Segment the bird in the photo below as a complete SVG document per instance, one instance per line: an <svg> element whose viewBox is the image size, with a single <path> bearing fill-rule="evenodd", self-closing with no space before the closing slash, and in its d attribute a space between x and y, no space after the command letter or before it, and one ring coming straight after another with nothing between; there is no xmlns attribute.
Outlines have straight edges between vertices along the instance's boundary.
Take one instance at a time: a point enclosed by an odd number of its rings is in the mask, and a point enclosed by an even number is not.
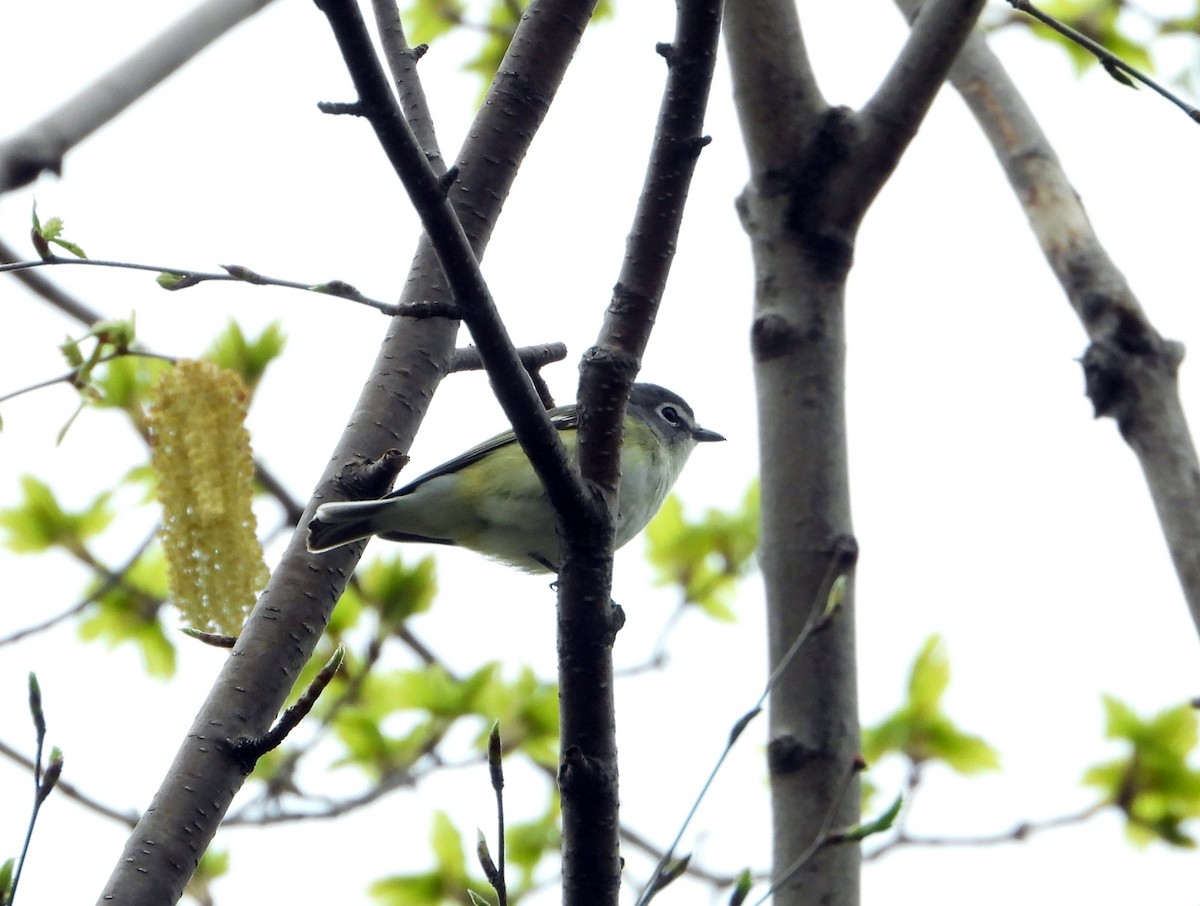
<svg viewBox="0 0 1200 906"><path fill-rule="evenodd" d="M463 547L517 569L532 573L558 572L561 559L558 519L542 484L511 429L482 442L378 500L323 503L318 507L308 527L307 546L310 552L322 552L376 535L390 541L431 543ZM697 444L726 440L720 433L698 426L692 408L678 394L652 383L635 383L625 414L614 544L619 548L640 533L658 511ZM549 410L549 415L572 460L577 460L578 407L573 404Z"/></svg>

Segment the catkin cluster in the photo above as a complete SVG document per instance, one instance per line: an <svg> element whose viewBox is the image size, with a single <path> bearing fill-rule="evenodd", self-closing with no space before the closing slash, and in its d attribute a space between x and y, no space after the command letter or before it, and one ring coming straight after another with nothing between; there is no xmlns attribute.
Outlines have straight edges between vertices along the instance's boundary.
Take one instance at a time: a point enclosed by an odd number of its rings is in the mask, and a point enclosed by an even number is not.
<svg viewBox="0 0 1200 906"><path fill-rule="evenodd" d="M150 415L152 462L158 481L158 495L163 511L160 539L164 550L172 599L191 628L228 635L238 635L257 593L269 578L251 507L254 468L247 429L243 426L247 408L246 392L235 374L208 362L184 360L165 373L152 392Z"/></svg>

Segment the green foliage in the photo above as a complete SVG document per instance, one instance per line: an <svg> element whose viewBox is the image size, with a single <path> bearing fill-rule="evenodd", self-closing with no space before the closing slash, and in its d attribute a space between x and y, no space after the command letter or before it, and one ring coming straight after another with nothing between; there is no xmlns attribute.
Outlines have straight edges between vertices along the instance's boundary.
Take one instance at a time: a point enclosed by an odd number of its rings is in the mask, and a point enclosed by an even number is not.
<svg viewBox="0 0 1200 906"><path fill-rule="evenodd" d="M438 664L421 670L397 671L390 675L386 697L388 703L395 707L422 710L434 716L454 718L482 712L483 698L499 671L499 662L489 662L465 678L455 677Z"/></svg>
<svg viewBox="0 0 1200 906"><path fill-rule="evenodd" d="M53 257L53 251L49 248L51 244L56 245L79 258L88 258L81 247L63 236L64 226L63 220L58 217L51 217L44 224L40 221L35 203L32 208L31 218L32 222L31 237L40 257L47 259Z"/></svg>
<svg viewBox="0 0 1200 906"><path fill-rule="evenodd" d="M175 670L175 649L159 618L159 611L166 594L166 570L161 551L155 546L142 555L116 583L100 576L94 579L91 594L97 598L77 628L84 641L103 640L111 647L130 643L138 648L148 675L163 679L171 677Z"/></svg>
<svg viewBox="0 0 1200 906"><path fill-rule="evenodd" d="M332 717L334 729L346 752L338 763L354 765L369 775L380 777L408 769L459 720L471 719L481 724L474 743L481 756L486 750L488 728L498 719L505 728L505 744L508 752L520 751L541 764L556 764L558 727L557 686L537 680L529 668L523 668L513 682L505 682L497 662L491 662L464 678L454 677L440 664L412 670L373 671L361 677L355 700L340 707ZM393 731L399 717L402 729ZM355 668L351 666L346 672L353 675Z"/></svg>
<svg viewBox="0 0 1200 906"><path fill-rule="evenodd" d="M535 883L535 872L537 867L546 856L558 853L561 847L560 803L556 794L551 799L544 814L530 822L510 824L506 830L506 867L511 875L513 868L519 871L519 877L507 879L509 888L515 891L532 888Z"/></svg>
<svg viewBox="0 0 1200 906"><path fill-rule="evenodd" d="M406 566L399 554L378 557L358 570L358 595L378 611L381 621L386 625L398 625L410 616L429 610L437 590L435 562L431 556L424 557L414 566Z"/></svg>
<svg viewBox="0 0 1200 906"><path fill-rule="evenodd" d="M467 60L462 68L479 75L484 89L494 78L530 0L486 0L486 9L480 10L483 1L471 5L465 0L414 0L400 15L410 44L430 43L457 28L481 34L483 40L476 54ZM614 11L612 0L600 0L593 15L593 22L611 18Z"/></svg>
<svg viewBox="0 0 1200 906"><path fill-rule="evenodd" d="M479 698L477 714L482 718L498 721L504 729L503 739L506 750L515 751L519 749L532 760L545 766L557 767L558 757L559 709L557 684L538 680L531 668L524 666L514 681L506 682L498 676L483 688ZM482 751L486 751L489 728L485 726L476 738L476 746Z"/></svg>
<svg viewBox="0 0 1200 906"><path fill-rule="evenodd" d="M161 272L156 276L156 281L159 286L167 290L173 290L187 287L194 284L194 279L187 274L171 272Z"/></svg>
<svg viewBox="0 0 1200 906"><path fill-rule="evenodd" d="M98 369L91 383L96 392L94 402L97 407L118 409L130 415L139 431L143 431L145 422L145 408L148 392L170 365L166 360L136 355L111 360Z"/></svg>
<svg viewBox="0 0 1200 906"><path fill-rule="evenodd" d="M100 493L84 508L73 513L64 510L48 485L31 475L21 477L22 500L18 505L0 511L0 527L7 531L6 546L18 553L44 552L58 545L73 553L80 554L85 550L85 540L98 534L108 527L113 517L109 504L111 494L107 492Z"/></svg>
<svg viewBox="0 0 1200 906"><path fill-rule="evenodd" d="M4 906L11 902L11 897L15 867L15 859L9 858L4 861L0 866L0 906Z"/></svg>
<svg viewBox="0 0 1200 906"><path fill-rule="evenodd" d="M517 28L526 2L515 3L510 0L493 0L488 13L486 25L481 29L485 37L479 52L465 64L464 69L479 75L484 91L497 73Z"/></svg>
<svg viewBox="0 0 1200 906"><path fill-rule="evenodd" d="M748 868L742 870L738 875L736 880L728 902L728 906L741 906L744 902L753 886L753 876Z"/></svg>
<svg viewBox="0 0 1200 906"><path fill-rule="evenodd" d="M941 709L941 700L950 679L949 662L939 636L933 635L926 642L914 662L910 673L907 699L900 708L877 725L863 730L863 755L869 761L874 761L889 753L901 754L915 764L939 760L959 773L970 774L999 768L999 758L994 749L979 737L961 731Z"/></svg>
<svg viewBox="0 0 1200 906"><path fill-rule="evenodd" d="M217 336L202 357L203 358L237 374L246 390L252 395L268 366L272 361L282 354L285 343L285 337L279 322L272 322L256 337L248 339L238 323L231 320L222 333Z"/></svg>
<svg viewBox="0 0 1200 906"><path fill-rule="evenodd" d="M1093 766L1085 772L1084 783L1099 789L1106 803L1117 807L1125 814L1127 835L1136 843L1143 845L1157 839L1174 846L1193 847L1196 841L1182 830L1184 821L1200 816L1200 772L1187 764L1187 757L1195 749L1197 740L1197 718L1191 706L1183 705L1166 709L1148 718L1139 717L1130 707L1109 695L1103 699L1107 717L1106 737L1127 743L1129 751L1124 757Z"/></svg>
<svg viewBox="0 0 1200 906"><path fill-rule="evenodd" d="M431 871L410 875L397 875L375 881L369 888L371 894L381 906L435 906L444 902L461 903L465 898L465 891L471 888L487 889L487 882L468 876L461 835L444 812L435 813L430 835L430 842L435 864Z"/></svg>
<svg viewBox="0 0 1200 906"><path fill-rule="evenodd" d="M104 358L125 354L134 343L136 336L135 320L132 314L129 319L108 320L99 322L79 338L67 338L59 347L69 367L78 370L73 379L74 386L81 389L88 383L92 371ZM81 344L89 341L95 341L91 352L85 356Z"/></svg>
<svg viewBox="0 0 1200 906"><path fill-rule="evenodd" d="M1094 41L1125 62L1144 72L1153 72L1154 67L1150 53L1150 42L1134 40L1123 16L1129 6L1122 0L1046 0L1037 4L1038 9ZM1097 57L1088 50L1045 25L1023 15L1016 15L1011 21L1027 25L1035 36L1060 46L1066 53L1078 73L1082 73L1098 62Z"/></svg>
<svg viewBox="0 0 1200 906"><path fill-rule="evenodd" d="M87 403L96 403L100 398L100 392L95 385L95 373L104 363L129 354L135 339L134 319L132 315L128 320L101 321L80 338L67 338L59 348L72 372L69 376L71 384L79 391L81 398L80 406L59 432L58 439L60 443L76 417ZM90 352L85 355L83 345L86 341L93 341Z"/></svg>
<svg viewBox="0 0 1200 906"><path fill-rule="evenodd" d="M350 583L336 605L326 628L326 637L335 644L344 642L347 632L359 625L367 605L360 594L356 583ZM319 652L314 654L309 663L321 664L323 660Z"/></svg>
<svg viewBox="0 0 1200 906"><path fill-rule="evenodd" d="M210 848L202 855L198 868L189 881L185 889L185 895L202 904L214 902L211 886L214 881L228 873L230 858L228 850L217 850Z"/></svg>
<svg viewBox="0 0 1200 906"><path fill-rule="evenodd" d="M407 9L403 11L401 18L405 26L408 41L412 44L430 43L456 26L463 24L467 6L465 0L414 0Z"/></svg>
<svg viewBox="0 0 1200 906"><path fill-rule="evenodd" d="M900 813L903 802L903 796L897 796L888 809L874 819L860 823L842 833L840 838L844 842L860 842L868 837L891 829Z"/></svg>
<svg viewBox="0 0 1200 906"><path fill-rule="evenodd" d="M740 508L728 514L711 508L699 521L689 522L684 518L682 505L676 496L670 496L645 532L647 557L656 572L655 584L678 586L684 603L698 606L715 619L731 621L735 618L730 605L738 583L752 568L759 530L759 486L756 480L748 489Z"/></svg>
<svg viewBox="0 0 1200 906"><path fill-rule="evenodd" d="M386 906L438 906L445 903L491 902L477 892L491 887L485 879L475 877L469 872L462 837L446 814L438 811L434 817L430 834L430 846L434 859L434 867L426 872L388 877L371 884L370 892L377 902ZM506 834L506 863L508 903L515 904L535 886L535 870L544 857L558 851L561 841L558 801L555 796L544 814L530 822L510 824Z"/></svg>

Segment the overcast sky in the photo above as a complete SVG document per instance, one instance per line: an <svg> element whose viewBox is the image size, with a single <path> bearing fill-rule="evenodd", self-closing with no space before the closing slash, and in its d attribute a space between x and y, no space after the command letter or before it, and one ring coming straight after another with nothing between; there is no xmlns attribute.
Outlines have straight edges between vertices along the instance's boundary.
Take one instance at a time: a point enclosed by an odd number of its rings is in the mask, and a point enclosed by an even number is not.
<svg viewBox="0 0 1200 906"><path fill-rule="evenodd" d="M958 99L948 88L863 225L849 292L849 396L854 520L861 547L858 602L863 720L871 723L900 703L908 663L930 632L944 635L952 662L951 715L1000 749L1005 772L969 782L934 769L914 805L913 830L949 835L991 832L1073 811L1091 800L1077 782L1084 766L1118 754L1102 737L1104 691L1149 713L1197 694L1197 644L1138 470L1111 421L1093 422L1077 361L1086 339L1042 259L989 151ZM348 82L323 18L310 3L279 3L230 36L68 157L64 174L0 200L0 237L22 243L33 198L94 256L207 269L228 262L299 281L346 280L379 299L396 296L417 232L416 220L364 123L318 114L317 100L350 100ZM483 267L516 342L566 341L572 358L546 373L560 400L573 396L577 358L593 340L622 256L665 68L653 44L671 38L673 3L624 1L617 20L591 32L524 167ZM995 43L1056 146L1105 243L1163 334L1196 346L1200 329L1194 274L1197 126L1150 92L1127 90L1098 72L1077 81L1063 53L1014 32ZM725 65L721 64L679 255L642 375L684 394L702 422L730 439L698 450L677 488L690 512L736 504L757 468L748 335L754 274L732 204L746 177ZM213 285L167 295L147 275L63 269L50 275L113 317L136 311L139 335L155 351L198 355L231 315L251 330L282 320L289 352L264 381L250 419L256 451L298 497L309 494L352 407L386 325L380 316L342 301L279 290ZM67 628L0 654L0 740L30 749L24 675L35 669L43 683L53 742L66 750L67 778L105 802L130 811L147 805L223 656L180 642L180 677L168 684L146 679L133 650L75 646ZM667 842L735 719L754 703L765 677L760 598L753 580L738 600L739 624L729 628L690 614L674 633L667 669L620 684L623 819L655 841ZM866 901L975 902L1195 903L1195 857L1155 847L1134 852L1108 817L1012 847L898 852L865 869ZM346 822L219 836L234 854L231 877L216 888L221 906L272 900L365 902L368 880L423 868L430 810L447 807L467 834L494 826L485 771L463 769ZM176 14L175 4L10 4L0 36L1 135L16 131L149 37ZM553 675L553 598L543 578L518 575L459 551L443 551L439 604L413 627L458 671L493 656ZM116 416L85 411L60 447L54 437L75 406L75 391L57 386L0 407L0 505L16 501L25 471L52 482L68 505L80 506L145 458L141 445ZM872 92L906 32L890 3L800 4L812 61L829 101L857 106ZM125 839L122 829L54 797L45 810L21 892L26 903L85 902L98 894ZM767 867L763 724L741 747L687 841L717 871ZM0 332L0 393L62 372L56 346L73 325L0 278L7 329ZM481 377L447 380L412 451L415 468L430 467L503 426ZM63 559L0 556L0 636L78 600L84 575ZM640 663L675 605L669 591L649 587L636 540L621 554L615 596L630 617L616 647L618 664ZM457 69L468 42L448 39L421 62L444 149L457 148L479 85ZM30 779L0 763L0 856L18 852ZM115 564L150 528L154 514L139 510L101 550ZM1191 413L1200 397L1190 359L1180 375ZM900 772L882 764L875 783L896 791ZM541 802L511 794L514 816ZM264 508L263 529L276 528L278 515Z"/></svg>

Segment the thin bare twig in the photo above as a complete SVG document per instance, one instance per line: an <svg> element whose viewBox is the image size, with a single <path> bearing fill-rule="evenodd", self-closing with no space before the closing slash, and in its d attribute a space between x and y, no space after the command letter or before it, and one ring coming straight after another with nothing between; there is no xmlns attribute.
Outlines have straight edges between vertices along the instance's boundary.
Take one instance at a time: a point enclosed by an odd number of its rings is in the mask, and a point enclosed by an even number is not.
<svg viewBox="0 0 1200 906"><path fill-rule="evenodd" d="M115 571L106 569L92 559L86 560L87 565L102 576L102 581L90 594L68 609L42 621L15 631L7 636L0 637L0 647L17 642L24 638L47 630L77 614L91 604L99 600L124 581L125 576L142 555L155 537L156 531L144 539L122 566Z"/></svg>
<svg viewBox="0 0 1200 906"><path fill-rule="evenodd" d="M1164 338L1149 320L1136 295L1099 240L1048 139L1004 69L978 33L969 39L948 75L989 139L1045 256L1091 342L1083 358L1086 387L1097 417L1111 416L1140 462L1194 625L1200 632L1200 463L1179 393L1178 370L1184 353L1181 344ZM920 6L915 0L896 0L910 18Z"/></svg>
<svg viewBox="0 0 1200 906"><path fill-rule="evenodd" d="M447 168L439 147L433 120L416 66L429 48L425 44L416 48L410 47L404 32L397 3L393 0L371 0L377 29L401 108L433 171L440 176L446 172Z"/></svg>
<svg viewBox="0 0 1200 906"><path fill-rule="evenodd" d="M1182 110L1195 122L1200 122L1200 110L1177 96L1171 91L1116 55L1088 36L1035 7L1029 0L1008 0L1011 6L1035 19L1069 40L1096 56L1104 69L1117 81L1130 87L1134 87L1130 79L1141 82Z"/></svg>
<svg viewBox="0 0 1200 906"><path fill-rule="evenodd" d="M910 768L904 804L896 823L894 836L864 856L864 860L876 860L899 848L906 846L951 847L982 847L1021 842L1036 834L1055 829L1084 823L1109 807L1108 803L1098 802L1076 812L1038 821L1022 821L1007 830L988 834L953 836L932 836L914 835L908 832L906 825L907 819L923 776L920 765L914 763Z"/></svg>

